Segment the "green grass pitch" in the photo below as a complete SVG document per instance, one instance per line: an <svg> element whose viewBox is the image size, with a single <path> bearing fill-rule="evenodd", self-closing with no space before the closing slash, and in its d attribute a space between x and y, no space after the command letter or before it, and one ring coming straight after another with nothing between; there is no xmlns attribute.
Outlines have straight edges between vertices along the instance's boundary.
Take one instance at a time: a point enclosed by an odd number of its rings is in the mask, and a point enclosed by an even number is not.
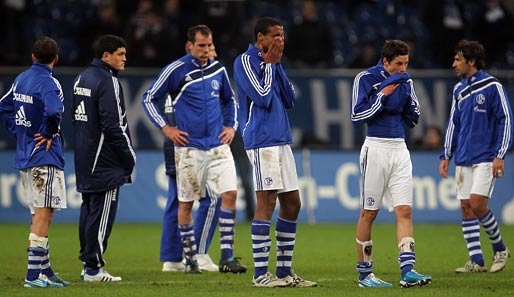
<svg viewBox="0 0 514 297"><path fill-rule="evenodd" d="M245 223L237 226L235 252L249 268L248 273L240 275L205 272L201 275L186 275L181 272L162 272L159 260L160 224L115 224L105 257L108 262L105 268L114 275L123 276L123 283L83 283L79 277L81 264L78 260L78 226L74 224L54 224L50 230L51 259L53 268L65 279L72 282L70 287L58 289L42 289L22 288L23 281L26 271L28 224L0 224L0 296L71 296L76 297L125 296L245 296L381 296L514 296L514 259L510 260L505 270L499 273L465 274L456 274L452 271L468 259L459 224L415 224L416 254L417 258L416 269L422 273L432 275L433 281L429 286L404 289L398 288L399 274L394 224L375 224L373 231L373 256L376 274L385 280L394 283L394 288L379 289L357 288L355 233L355 224L299 224L294 257L294 270L300 276L318 282L318 288L251 288L252 264L250 225ZM500 226L505 243L514 250L514 226ZM492 264L492 250L486 235L482 232L482 241L487 267ZM219 256L219 243L217 234L211 246L210 256L216 261ZM271 251L270 266L274 273L275 250Z"/></svg>

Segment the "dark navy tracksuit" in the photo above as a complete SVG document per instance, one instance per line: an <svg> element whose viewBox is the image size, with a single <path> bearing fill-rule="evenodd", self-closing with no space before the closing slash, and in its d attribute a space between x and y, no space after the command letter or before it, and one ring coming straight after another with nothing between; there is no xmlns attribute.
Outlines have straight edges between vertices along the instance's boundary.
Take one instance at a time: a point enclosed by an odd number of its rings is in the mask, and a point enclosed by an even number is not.
<svg viewBox="0 0 514 297"><path fill-rule="evenodd" d="M127 122L125 104L121 85L117 78L117 71L106 63L95 58L90 66L75 78L73 93L73 123L75 135L74 144L75 164L77 191L82 193L82 201L79 226L80 248L80 254L79 258L87 268L96 269L104 266L105 262L102 256L107 247L107 242L114 223L118 202L120 185L132 182L130 176L135 165L136 157L133 149Z"/></svg>

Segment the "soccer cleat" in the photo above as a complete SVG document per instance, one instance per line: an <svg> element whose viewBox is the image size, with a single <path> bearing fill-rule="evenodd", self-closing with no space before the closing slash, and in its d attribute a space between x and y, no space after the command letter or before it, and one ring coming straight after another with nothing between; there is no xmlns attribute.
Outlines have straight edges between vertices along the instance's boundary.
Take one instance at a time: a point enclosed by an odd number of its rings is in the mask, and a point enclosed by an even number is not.
<svg viewBox="0 0 514 297"><path fill-rule="evenodd" d="M201 271L208 271L217 272L219 268L212 260L208 254L196 254L199 267Z"/></svg>
<svg viewBox="0 0 514 297"><path fill-rule="evenodd" d="M400 283L399 284L401 288L409 288L417 285L418 286L423 286L431 283L432 279L432 277L427 275L423 275L419 273L414 270L411 270L401 277Z"/></svg>
<svg viewBox="0 0 514 297"><path fill-rule="evenodd" d="M287 287L288 283L281 279L276 278L274 275L269 272L265 272L267 273L261 275L256 278L253 278L252 282L252 286L255 287L265 287L269 288L278 287Z"/></svg>
<svg viewBox="0 0 514 297"><path fill-rule="evenodd" d="M245 273L247 269L246 266L240 264L236 258L232 258L231 260L220 260L219 268L219 272L225 273L229 272L236 273Z"/></svg>
<svg viewBox="0 0 514 297"><path fill-rule="evenodd" d="M317 285L317 283L312 281L305 280L293 273L292 274L280 279L286 282L288 287L316 287Z"/></svg>
<svg viewBox="0 0 514 297"><path fill-rule="evenodd" d="M358 284L360 288L369 287L379 288L388 287L392 287L392 284L384 281L379 278L372 273L368 274L363 280L359 280Z"/></svg>
<svg viewBox="0 0 514 297"><path fill-rule="evenodd" d="M485 266L481 266L478 264L472 261L469 261L465 263L464 267L460 267L456 269L455 270L456 273L474 273L487 272L487 268Z"/></svg>
<svg viewBox="0 0 514 297"><path fill-rule="evenodd" d="M94 275L90 275L86 272L84 275L84 281L89 282L117 282L122 281L122 278L117 276L113 276L108 273L109 272L102 270L104 269L99 269L98 273Z"/></svg>
<svg viewBox="0 0 514 297"><path fill-rule="evenodd" d="M29 280L25 279L24 283L24 287L33 288L60 288L64 287L64 285L59 283L56 283L48 279L46 275L40 273L38 278L34 280Z"/></svg>
<svg viewBox="0 0 514 297"><path fill-rule="evenodd" d="M80 279L83 280L84 280L85 270L85 269L84 267L81 271L80 275Z"/></svg>
<svg viewBox="0 0 514 297"><path fill-rule="evenodd" d="M491 272L498 272L504 269L505 266L508 258L510 257L510 253L507 247L504 251L497 251L494 256L493 261L493 263L490 269Z"/></svg>
<svg viewBox="0 0 514 297"><path fill-rule="evenodd" d="M64 280L56 274L55 273L52 277L48 277L48 280L51 282L61 284L66 287L70 285L70 282Z"/></svg>
<svg viewBox="0 0 514 297"><path fill-rule="evenodd" d="M186 274L200 274L202 273L199 268L198 262L196 260L192 260L189 264L186 264L184 270Z"/></svg>
<svg viewBox="0 0 514 297"><path fill-rule="evenodd" d="M163 262L162 272L171 272L184 271L185 267L184 263L180 262L174 262L166 261L168 262Z"/></svg>

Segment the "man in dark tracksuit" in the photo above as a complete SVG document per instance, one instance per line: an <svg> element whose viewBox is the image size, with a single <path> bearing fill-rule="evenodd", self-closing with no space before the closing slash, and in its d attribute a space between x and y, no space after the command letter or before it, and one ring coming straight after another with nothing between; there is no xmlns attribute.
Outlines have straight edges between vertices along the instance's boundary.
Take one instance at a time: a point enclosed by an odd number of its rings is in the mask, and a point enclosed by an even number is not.
<svg viewBox="0 0 514 297"><path fill-rule="evenodd" d="M93 45L95 57L91 65L76 78L74 83L73 108L73 122L75 134L74 148L77 191L82 193L82 202L79 222L80 254L79 258L84 264L83 280L92 282L115 281L121 281L121 277L112 276L101 268L106 264L103 257L114 222L118 203L119 187L126 183L131 183L131 174L135 164L136 158L132 145L126 115L126 111L121 84L117 78L118 71L124 70L126 59L126 43L122 38L111 35L105 35L98 38Z"/></svg>

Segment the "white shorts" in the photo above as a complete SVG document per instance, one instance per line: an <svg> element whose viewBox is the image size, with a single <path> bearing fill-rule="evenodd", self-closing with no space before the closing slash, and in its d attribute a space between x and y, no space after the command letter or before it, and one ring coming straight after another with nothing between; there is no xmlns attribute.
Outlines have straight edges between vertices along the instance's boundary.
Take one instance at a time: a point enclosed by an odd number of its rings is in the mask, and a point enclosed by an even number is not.
<svg viewBox="0 0 514 297"><path fill-rule="evenodd" d="M225 144L208 150L203 150L191 147L175 147L175 155L177 178L177 184L178 200L184 202L189 202L194 201L206 196L206 188L210 190L211 195L218 197L225 192L237 190L237 179L234 160L229 146Z"/></svg>
<svg viewBox="0 0 514 297"><path fill-rule="evenodd" d="M494 187L496 179L493 176L492 162L485 162L470 166L456 166L456 173L455 177L457 185L457 198L461 200L470 199L470 194L475 194L488 197L491 197Z"/></svg>
<svg viewBox="0 0 514 297"><path fill-rule="evenodd" d="M401 205L412 205L413 194L412 165L409 152L403 139L384 139L367 137L361 149L360 156L361 182L361 195L360 200L361 208L369 210L378 210L383 204L391 210L394 207Z"/></svg>
<svg viewBox="0 0 514 297"><path fill-rule="evenodd" d="M276 146L246 150L249 160L253 167L253 178L255 191L278 190L278 193L291 192L289 191L298 190L298 180L295 161L292 151L289 145L279 145L281 146Z"/></svg>
<svg viewBox="0 0 514 297"><path fill-rule="evenodd" d="M51 165L43 165L20 170L20 174L23 188L26 196L31 214L35 214L35 208L45 208L62 209L67 208L67 204L65 184L65 179L63 170Z"/></svg>

